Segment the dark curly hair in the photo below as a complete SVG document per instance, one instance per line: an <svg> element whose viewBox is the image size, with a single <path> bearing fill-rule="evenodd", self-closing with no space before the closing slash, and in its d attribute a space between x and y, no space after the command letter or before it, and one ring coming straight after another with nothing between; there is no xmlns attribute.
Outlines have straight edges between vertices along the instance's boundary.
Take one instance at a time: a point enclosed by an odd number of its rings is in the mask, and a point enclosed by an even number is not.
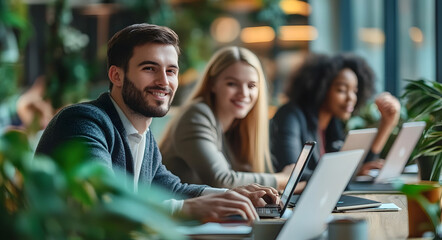
<svg viewBox="0 0 442 240"><path fill-rule="evenodd" d="M375 78L373 70L369 66L366 61L362 58L352 54L339 54L333 57L322 54L310 54L306 59L303 65L294 73L290 79L291 80L287 89L286 94L291 101L303 107L319 109L326 97L328 91L333 81L342 70L348 68L352 70L356 74L358 81L358 86L357 101L355 109L358 109L365 104L367 100L371 97L374 91L374 82Z"/></svg>

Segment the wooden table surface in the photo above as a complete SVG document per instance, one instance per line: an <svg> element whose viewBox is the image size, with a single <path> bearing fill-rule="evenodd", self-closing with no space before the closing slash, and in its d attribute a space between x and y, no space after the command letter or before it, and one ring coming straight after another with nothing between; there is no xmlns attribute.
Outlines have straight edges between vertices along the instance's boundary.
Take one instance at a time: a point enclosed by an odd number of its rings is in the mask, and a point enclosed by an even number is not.
<svg viewBox="0 0 442 240"><path fill-rule="evenodd" d="M367 221L368 233L369 234L368 239L373 240L387 240L408 239L408 213L406 196L402 194L351 194L349 195L375 200L384 203L395 203L401 210L393 212L367 212L333 213L334 216L349 217L360 219L364 219ZM194 239L245 239L250 240L254 239L253 233L251 236L227 236L218 235L216 236L212 235L194 236L190 238ZM277 219L268 219L267 221L282 221ZM430 238L418 238L421 239L432 239Z"/></svg>
<svg viewBox="0 0 442 240"><path fill-rule="evenodd" d="M394 203L401 209L397 212L363 212L341 213L334 213L334 215L339 216L348 216L353 218L362 219L366 219L368 226L369 239L407 239L408 233L408 216L407 203L406 196L402 194L357 194L359 195L351 194L355 196L375 200L384 203Z"/></svg>

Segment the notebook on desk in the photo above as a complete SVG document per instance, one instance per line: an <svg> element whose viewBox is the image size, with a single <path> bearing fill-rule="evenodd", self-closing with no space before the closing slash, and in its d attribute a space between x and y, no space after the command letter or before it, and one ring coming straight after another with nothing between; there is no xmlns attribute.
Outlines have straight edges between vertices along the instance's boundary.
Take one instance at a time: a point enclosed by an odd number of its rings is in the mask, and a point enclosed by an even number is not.
<svg viewBox="0 0 442 240"><path fill-rule="evenodd" d="M354 181L349 184L347 190L351 192L397 192L392 183L392 181L400 176L416 144L421 136L426 124L422 122L412 122L404 123L385 160L383 168L379 170L377 176L368 177L368 178L361 181Z"/></svg>
<svg viewBox="0 0 442 240"><path fill-rule="evenodd" d="M368 199L354 196L346 195L341 195L334 209L332 210L335 212L339 212L343 211L360 209L367 208L378 207L382 204L381 202ZM296 207L296 204L299 199L300 195L293 195L290 201L290 206L295 207Z"/></svg>
<svg viewBox="0 0 442 240"><path fill-rule="evenodd" d="M304 145L302 150L299 156L295 166L292 171L291 175L288 181L281 197L279 205L273 204L269 204L264 207L256 207L257 212L260 217L281 217L284 213L289 204L290 196L293 194L297 184L302 176L302 173L306 166L311 156L314 147L317 142L306 142Z"/></svg>
<svg viewBox="0 0 442 240"><path fill-rule="evenodd" d="M354 150L324 154L318 164L299 199L297 205L292 214L283 227L277 238L280 240L286 240L295 238L298 239L311 239L316 238L321 235L326 228L327 219L334 208L357 166L363 155L364 150Z"/></svg>

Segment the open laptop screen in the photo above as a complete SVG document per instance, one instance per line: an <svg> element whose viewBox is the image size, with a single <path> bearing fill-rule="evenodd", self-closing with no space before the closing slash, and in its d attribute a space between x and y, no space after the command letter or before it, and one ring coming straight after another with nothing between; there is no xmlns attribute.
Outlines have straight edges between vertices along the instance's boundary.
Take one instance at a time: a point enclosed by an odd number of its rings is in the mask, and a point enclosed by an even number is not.
<svg viewBox="0 0 442 240"><path fill-rule="evenodd" d="M316 142L311 141L313 142L307 142L305 143L294 168L292 171L291 175L284 190L280 200L281 207L286 207L289 200L295 189L296 184L298 183L301 177L303 169L304 169L307 161L309 159Z"/></svg>

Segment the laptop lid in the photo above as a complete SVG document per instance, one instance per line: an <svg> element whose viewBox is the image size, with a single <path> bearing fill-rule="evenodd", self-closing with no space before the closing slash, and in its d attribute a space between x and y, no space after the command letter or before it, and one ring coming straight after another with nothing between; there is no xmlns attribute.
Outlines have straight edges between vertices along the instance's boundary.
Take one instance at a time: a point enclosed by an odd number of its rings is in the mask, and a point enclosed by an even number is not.
<svg viewBox="0 0 442 240"><path fill-rule="evenodd" d="M303 172L312 154L316 142L310 141L305 143L296 163L295 167L293 169L289 179L283 192L280 198L280 205L281 209L280 216L282 216L289 204L290 198L293 194L297 184L300 180Z"/></svg>
<svg viewBox="0 0 442 240"><path fill-rule="evenodd" d="M408 122L403 124L401 129L397 137L387 155L384 165L380 171L378 176L374 180L375 183L385 182L387 180L398 177L400 176L415 146L422 135L423 130L425 129L426 124L423 120L418 122Z"/></svg>
<svg viewBox="0 0 442 240"><path fill-rule="evenodd" d="M346 151L351 150L362 149L364 150L364 154L362 158L364 160L369 151L375 138L378 131L378 129L376 128L365 128L367 129L362 129L350 130L347 135L343 146L340 151Z"/></svg>
<svg viewBox="0 0 442 240"><path fill-rule="evenodd" d="M364 150L364 154L362 158L364 160L368 153L377 134L378 130L377 128L368 128L364 129L350 130L347 135L343 146L340 151L346 151L351 150L362 149ZM352 178L355 178L363 164L363 161L361 161L355 171Z"/></svg>
<svg viewBox="0 0 442 240"><path fill-rule="evenodd" d="M294 210L292 215L285 224L278 236L277 239L282 240L289 240L296 236L296 239L311 239L320 236L326 228L327 218L331 213L356 168L364 153L364 150L357 150L329 153L323 155L306 186Z"/></svg>

